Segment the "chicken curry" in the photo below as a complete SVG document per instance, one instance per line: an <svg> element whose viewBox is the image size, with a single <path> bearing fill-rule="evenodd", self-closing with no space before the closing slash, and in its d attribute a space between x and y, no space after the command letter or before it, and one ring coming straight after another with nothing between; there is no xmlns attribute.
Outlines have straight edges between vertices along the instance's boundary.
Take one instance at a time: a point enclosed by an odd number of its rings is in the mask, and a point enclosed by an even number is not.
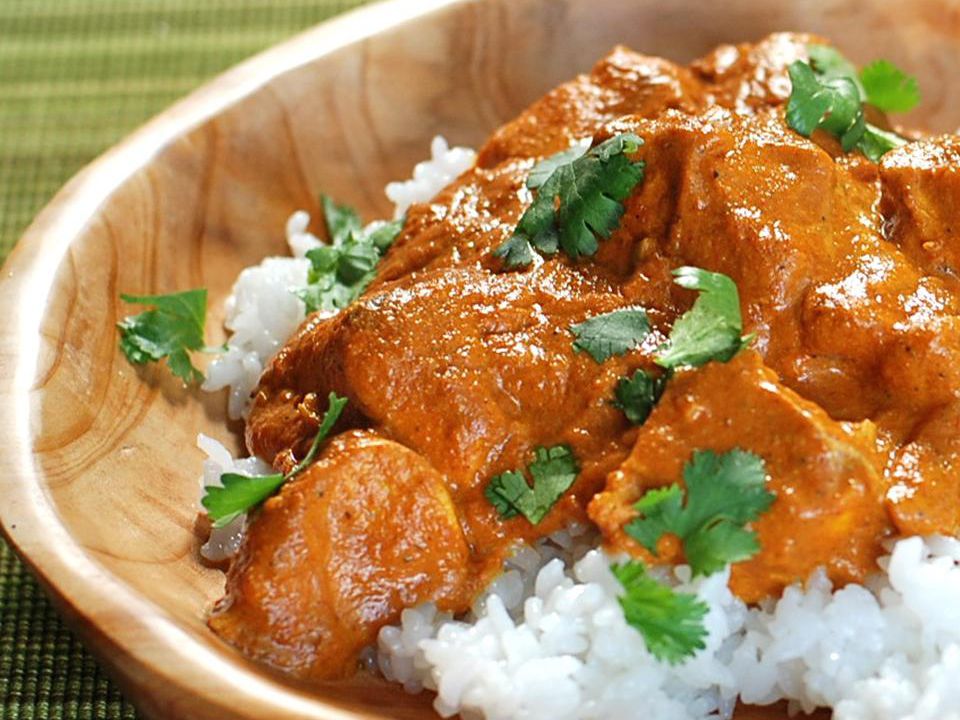
<svg viewBox="0 0 960 720"><path fill-rule="evenodd" d="M889 537L960 530L960 279L960 244L952 240L955 211L960 205L960 143L953 137L922 138L875 153L848 148L848 136L825 123L802 134L788 118L792 66L823 40L779 33L754 44L723 46L685 67L618 47L588 73L554 90L490 136L472 167L427 204L414 205L364 293L336 315L312 314L270 364L256 389L246 428L247 448L286 474L305 456L333 393L349 401L314 463L303 469L252 515L242 549L229 568L226 595L208 621L215 632L253 658L306 680L324 680L353 674L361 651L405 608L429 601L452 613L465 612L514 549L574 522L596 526L609 549L655 564L683 562L691 550L668 532L652 545L627 530L641 513L636 503L652 491L683 483L684 467L697 453L743 451L762 458L769 497L751 522L759 550L733 565L731 587L746 602L759 602L822 566L836 584L865 581ZM620 173L632 176L614 227L583 252L558 252L546 235L531 248L515 242L536 194L531 172L546 158L587 146L601 162L620 152ZM743 340L729 357L665 367L661 350L699 295L674 277L685 266L728 277L738 292ZM540 510L504 512L491 498L491 480L535 464L565 478L562 489ZM593 318L642 308L643 339L599 359L570 331ZM657 400L631 419L616 398L630 377L646 379ZM880 138L891 132L883 114L867 105L866 116Z"/></svg>

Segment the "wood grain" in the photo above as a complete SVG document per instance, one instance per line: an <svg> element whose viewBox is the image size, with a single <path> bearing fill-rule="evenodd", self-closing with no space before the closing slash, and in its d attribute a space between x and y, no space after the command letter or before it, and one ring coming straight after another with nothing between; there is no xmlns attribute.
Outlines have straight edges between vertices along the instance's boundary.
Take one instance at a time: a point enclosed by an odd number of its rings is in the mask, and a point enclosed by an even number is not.
<svg viewBox="0 0 960 720"><path fill-rule="evenodd" d="M387 212L382 185L407 174L438 131L456 143L477 144L488 132L552 85L586 68L616 42L679 60L691 59L719 42L749 40L780 29L812 31L833 37L856 60L886 56L919 75L926 99L916 119L933 130L948 130L960 125L960 108L947 83L960 76L960 6L952 0L874 1L849 0L703 3L692 0L398 0L362 9L306 33L232 70L166 112L75 177L36 220L4 268L0 304L9 313L0 330L0 424L6 443L0 458L0 513L4 531L148 719L432 718L428 696L410 697L373 679L307 690L249 664L207 632L203 617L223 586L222 574L199 564L192 531L201 461L193 441L198 430L236 444L225 428L225 399L185 390L163 368L133 369L117 354L114 324L126 311L118 302L118 292L155 293L204 286L210 288L214 320L236 272L267 254L284 252L283 223L294 208L312 209L320 189L359 207L368 218Z"/></svg>

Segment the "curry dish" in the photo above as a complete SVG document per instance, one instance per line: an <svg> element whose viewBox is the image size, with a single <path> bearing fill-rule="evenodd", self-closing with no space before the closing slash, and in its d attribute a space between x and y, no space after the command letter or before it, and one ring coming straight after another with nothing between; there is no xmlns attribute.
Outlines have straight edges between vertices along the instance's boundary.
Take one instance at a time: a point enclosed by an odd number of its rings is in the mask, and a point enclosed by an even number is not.
<svg viewBox="0 0 960 720"><path fill-rule="evenodd" d="M954 137L919 137L874 161L822 129L805 138L785 121L792 62L807 58L812 37L778 33L754 45L722 46L686 67L617 47L589 73L558 87L491 135L469 170L428 203L414 206L364 294L338 314L313 313L263 373L246 426L247 448L282 472L291 470L312 442L332 391L349 400L334 432L311 464L252 515L243 547L229 568L226 595L210 617L211 628L249 657L313 682L349 676L383 625L396 622L402 609L430 601L453 613L465 612L519 542L541 538L575 521L596 526L610 552L624 552L651 565L683 562L683 545L667 533L653 552L624 531L645 492L681 481L683 466L694 451L744 449L762 458L774 502L753 524L761 551L732 567L731 588L748 604L776 595L823 565L834 584L864 583L889 537L958 532L960 488L954 477L960 455L960 243L953 240L953 218L960 209L960 179L945 171L960 161L960 144ZM508 241L532 198L528 177L536 163L588 137L594 146L627 134L641 139L630 160L644 163L644 177L624 200L622 218L591 257L536 253L526 267L510 268L498 250ZM654 356L697 295L675 283L672 271L686 265L721 273L735 281L749 345L727 361L676 369L645 422L632 424L612 400L618 380L639 369L661 378ZM492 477L527 465L537 448L563 445L577 458L577 479L538 523L499 512L486 495ZM591 317L628 307L644 309L651 328L642 343L601 363L573 346L569 328ZM882 113L867 107L869 121L889 130Z"/></svg>

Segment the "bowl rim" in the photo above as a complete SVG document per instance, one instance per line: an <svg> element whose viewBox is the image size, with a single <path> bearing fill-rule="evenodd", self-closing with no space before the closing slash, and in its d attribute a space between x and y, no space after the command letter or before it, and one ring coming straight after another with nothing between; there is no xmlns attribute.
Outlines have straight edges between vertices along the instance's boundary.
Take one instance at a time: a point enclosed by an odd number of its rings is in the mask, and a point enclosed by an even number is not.
<svg viewBox="0 0 960 720"><path fill-rule="evenodd" d="M204 646L179 627L176 620L93 560L60 522L43 484L43 473L34 459L31 423L31 395L41 350L39 331L57 276L49 268L61 266L74 240L83 234L112 195L172 142L230 108L280 76L375 35L458 6L474 4L479 0L381 0L338 15L263 51L220 74L156 116L91 162L66 183L30 224L3 265L0 301L17 310L9 321L0 325L0 429L6 439L5 453L0 453L0 532L35 575L60 610L123 689L154 685L152 695L167 709L140 708L149 717L171 717L167 712L199 697L206 701L206 717L236 717L240 707L244 718L347 720L360 716L282 683L245 661L229 662L210 646ZM180 703L165 703L167 693Z"/></svg>

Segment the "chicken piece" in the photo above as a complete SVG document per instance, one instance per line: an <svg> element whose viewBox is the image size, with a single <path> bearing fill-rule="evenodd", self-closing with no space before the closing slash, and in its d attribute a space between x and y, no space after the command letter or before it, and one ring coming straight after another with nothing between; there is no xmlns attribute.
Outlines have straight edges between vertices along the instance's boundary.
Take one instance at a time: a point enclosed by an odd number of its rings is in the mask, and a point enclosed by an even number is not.
<svg viewBox="0 0 960 720"><path fill-rule="evenodd" d="M646 141L638 156L647 162L646 179L627 203L625 218L612 241L651 239L643 260L669 258L676 264L691 264L727 274L737 281L747 322L766 347L782 313L798 304L813 279L830 276L856 230L849 227L859 208L836 202L837 187L845 179L831 157L815 144L791 131L777 113L743 117L719 108L697 117L670 112L657 120L621 119L605 132L635 132Z"/></svg>
<svg viewBox="0 0 960 720"><path fill-rule="evenodd" d="M589 74L581 75L551 91L493 134L478 154L478 167L489 168L512 158L539 158L564 150L577 140L591 136L604 123L624 115L633 114L645 117L654 117L668 108L676 108L695 113L703 107L703 90L690 71L667 60L645 56L623 47L617 47L607 56L598 62Z"/></svg>
<svg viewBox="0 0 960 720"><path fill-rule="evenodd" d="M898 531L902 536L935 534L954 535L960 533L960 411L960 402L955 401L933 413L916 430L909 442L899 447L891 455L887 470L891 485L887 495L888 505Z"/></svg>
<svg viewBox="0 0 960 720"><path fill-rule="evenodd" d="M791 84L788 73L789 64L797 60L807 60L809 55L807 48L808 44L829 44L824 40L814 35L781 32L772 34L756 43L744 43L737 45L722 44L702 58L693 62L690 68L708 90L708 102L734 110L741 114L749 114L768 107L785 104L791 92Z"/></svg>
<svg viewBox="0 0 960 720"><path fill-rule="evenodd" d="M860 425L833 421L819 408L782 385L756 352L746 350L726 364L716 363L677 374L641 430L628 460L608 478L606 489L592 500L588 511L614 550L624 550L650 561L650 554L624 532L624 525L638 515L633 505L649 490L682 481L682 468L696 449L722 453L738 447L763 457L768 475L768 488L777 495L772 507L754 523L762 551L755 558L733 565L731 589L748 603L779 594L787 584L805 580L816 567L825 566L834 583L862 582L882 550L880 542L891 530L883 498L884 491L871 423ZM661 555L657 562L678 562L682 557L678 544Z"/></svg>
<svg viewBox="0 0 960 720"><path fill-rule="evenodd" d="M529 107L519 116L496 131L481 151L478 160L479 167L491 167L509 158L538 158L563 150L576 140L591 136L605 123L627 115L654 118L671 109L695 115L713 104L745 114L786 103L791 87L787 70L792 61L808 58L807 43L826 42L807 34L775 33L756 43L722 46L685 68L661 58L645 56L624 47L618 47L595 65L592 71L558 87Z"/></svg>
<svg viewBox="0 0 960 720"><path fill-rule="evenodd" d="M648 57L618 46L588 73L556 88L493 134L478 155L477 167L466 172L428 204L415 204L408 212L403 231L380 266L375 286L419 270L473 264L510 237L524 208L525 182L534 160L568 148L572 142L591 137L605 123L628 113L651 118L672 107L694 112L702 108L701 89L688 70L663 59Z"/></svg>
<svg viewBox="0 0 960 720"><path fill-rule="evenodd" d="M510 236L528 200L524 184L534 160L566 149L572 142L593 136L607 124L623 116L653 119L672 111L688 114L702 113L711 103L748 115L783 104L789 94L788 66L794 59L806 57L806 45L813 37L779 32L753 45L725 46L692 64L690 69L618 46L589 72L553 90L494 133L478 155L477 167L467 172L428 203L413 205L408 212L404 228L381 265L374 287L417 271L442 267L475 265ZM620 270L632 266L632 255L611 259L606 269Z"/></svg>
<svg viewBox="0 0 960 720"><path fill-rule="evenodd" d="M924 275L907 255L885 239L877 167L860 157L835 159L821 147L789 130L778 112L742 116L715 109L698 117L669 112L655 120L625 118L610 125L603 133L634 131L646 140L638 155L647 163L646 178L627 202L623 223L611 239L603 243L595 260L615 285L614 268L631 267L632 276L622 281L622 293L633 302L669 313L676 300L668 270L683 265L695 265L730 275L738 285L747 330L757 335L756 347L788 386L825 408L832 417L853 420L876 418L902 440L933 411L960 393L960 365L952 360L960 349L960 306L947 281Z"/></svg>
<svg viewBox="0 0 960 720"><path fill-rule="evenodd" d="M402 231L378 267L377 276L368 290L376 291L389 282L404 278L418 271L428 271L451 267L474 267L510 237L524 209L525 182L533 162L512 160L491 168L478 167L467 171L455 182L442 191L428 204L415 204L408 210Z"/></svg>
<svg viewBox="0 0 960 720"><path fill-rule="evenodd" d="M511 538L541 536L577 516L609 471L626 457L632 432L622 413L610 403L617 380L644 360L664 336L650 334L646 348L600 363L574 349L570 325L626 304L620 296L559 264L528 273L490 274L481 270L450 270L418 277L418 282L368 294L332 319L310 321L275 358L262 377L247 425L247 443L252 451L268 459L298 446L315 433L316 417L324 409L316 404L331 391L347 396L357 424L369 426L422 455L446 476L455 502L467 520L471 544L480 552L500 553ZM520 517L503 525L482 492L493 475L528 465L536 447L565 444L571 447L582 468L577 483L536 528Z"/></svg>
<svg viewBox="0 0 960 720"><path fill-rule="evenodd" d="M954 283L960 281L960 151L960 139L955 136L944 136L911 143L886 154L880 164L883 187L883 212L890 222L889 235L925 272L947 278Z"/></svg>
<svg viewBox="0 0 960 720"><path fill-rule="evenodd" d="M916 290L919 277L910 263L881 237L875 183L868 170L835 162L821 147L788 129L779 111L743 116L716 108L698 117L669 112L654 121L627 117L605 128L604 134L633 131L646 140L638 155L646 162L646 178L627 202L623 223L611 239L603 243L595 260L610 276L618 266L631 274L621 281L623 294L636 303L668 309L679 302L668 271L687 264L729 274L738 284L746 328L757 336L755 346L789 386L826 408L835 418L862 419L883 408L889 395L874 382L874 368L883 356L879 336L865 331L856 345L844 346L834 336L829 345L810 344L814 316L803 317L803 311L820 285L828 287L846 272L855 272L857 254L869 246L898 272L899 286ZM864 309L859 321L877 322L877 311ZM894 319L888 311L884 319L888 327L905 318L902 313ZM856 297L853 304L868 304L870 299Z"/></svg>
<svg viewBox="0 0 960 720"><path fill-rule="evenodd" d="M332 440L314 465L283 487L280 493L267 501L251 523L240 555L231 566L227 583L228 593L208 621L212 629L246 655L303 679L322 680L353 674L360 650L374 641L380 626L397 621L402 610L428 600L447 610L460 611L468 606L477 583L468 561L469 551L455 509L441 476L415 453L369 432L352 432Z"/></svg>

